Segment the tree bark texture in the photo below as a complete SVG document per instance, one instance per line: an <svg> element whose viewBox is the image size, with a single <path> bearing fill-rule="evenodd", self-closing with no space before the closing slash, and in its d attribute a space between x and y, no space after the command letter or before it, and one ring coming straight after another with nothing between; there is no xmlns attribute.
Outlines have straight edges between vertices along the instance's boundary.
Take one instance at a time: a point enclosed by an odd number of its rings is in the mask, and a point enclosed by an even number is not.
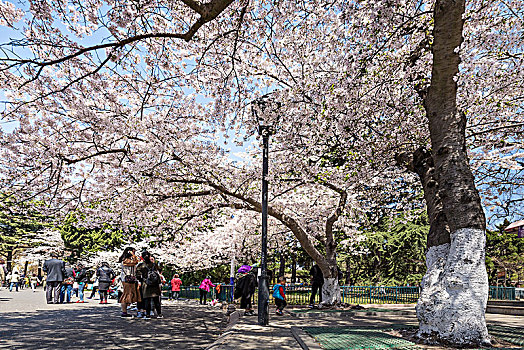
<svg viewBox="0 0 524 350"><path fill-rule="evenodd" d="M351 280L351 260L348 256L345 261L346 265L346 269L345 282L346 285L352 285Z"/></svg>
<svg viewBox="0 0 524 350"><path fill-rule="evenodd" d="M291 283L296 283L296 277L297 265L297 261L296 254L294 253L292 253L292 261L291 270L292 268L291 277Z"/></svg>
<svg viewBox="0 0 524 350"><path fill-rule="evenodd" d="M286 260L285 256L281 251L280 256L279 271L279 275L278 277L286 275L285 274Z"/></svg>
<svg viewBox="0 0 524 350"><path fill-rule="evenodd" d="M485 319L485 311L489 289L485 261L485 219L478 192L475 187L473 175L469 167L465 139L466 117L456 106L457 86L455 79L458 72L460 61L458 49L462 41L463 19L465 8L465 0L437 0L434 9L434 20L433 63L431 83L425 101L425 107L428 118L432 150L431 157L434 167L434 176L438 190L433 194L435 201L427 203L433 231L428 239L427 264L427 272L422 282L422 292L417 307L417 315L420 321L419 336L424 337L431 335L436 336L446 343L461 346L485 344L489 342ZM445 238L444 221L449 229L449 242Z"/></svg>

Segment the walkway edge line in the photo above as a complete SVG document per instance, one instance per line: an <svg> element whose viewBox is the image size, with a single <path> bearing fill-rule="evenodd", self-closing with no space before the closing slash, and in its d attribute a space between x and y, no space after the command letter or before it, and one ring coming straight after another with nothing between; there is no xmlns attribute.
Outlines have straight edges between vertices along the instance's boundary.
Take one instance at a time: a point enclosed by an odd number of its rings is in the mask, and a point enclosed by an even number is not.
<svg viewBox="0 0 524 350"><path fill-rule="evenodd" d="M214 343L209 346L205 348L206 350L217 349L226 342L228 337L233 333L232 329L238 322L240 318L240 314L239 311L235 311L229 315L229 321L227 326L224 331Z"/></svg>
<svg viewBox="0 0 524 350"><path fill-rule="evenodd" d="M291 328L291 332L296 341L297 341L303 350L322 350L322 349L319 344L315 342L313 338L300 328L301 327L292 326Z"/></svg>

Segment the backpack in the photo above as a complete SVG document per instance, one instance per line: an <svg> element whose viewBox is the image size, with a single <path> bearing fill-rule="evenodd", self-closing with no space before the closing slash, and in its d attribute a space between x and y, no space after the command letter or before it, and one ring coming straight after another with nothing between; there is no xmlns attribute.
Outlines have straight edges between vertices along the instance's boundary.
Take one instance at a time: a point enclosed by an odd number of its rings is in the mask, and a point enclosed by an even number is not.
<svg viewBox="0 0 524 350"><path fill-rule="evenodd" d="M148 268L148 273L147 277L145 281L145 284L149 286L155 286L160 284L160 276L159 274L154 267L154 264L152 269Z"/></svg>

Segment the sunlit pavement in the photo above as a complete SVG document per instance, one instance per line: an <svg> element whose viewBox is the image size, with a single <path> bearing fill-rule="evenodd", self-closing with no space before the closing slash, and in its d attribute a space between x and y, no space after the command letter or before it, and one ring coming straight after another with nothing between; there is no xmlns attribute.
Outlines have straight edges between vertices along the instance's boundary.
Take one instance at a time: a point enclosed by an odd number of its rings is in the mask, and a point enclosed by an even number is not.
<svg viewBox="0 0 524 350"><path fill-rule="evenodd" d="M87 300L87 303L76 303L77 298L73 298L73 303L65 304L46 304L45 292L40 288L35 292L25 289L18 292L10 292L3 287L0 291L0 348L21 349L130 349L203 349L213 344L227 324L222 310L209 306L201 306L193 301L163 302L163 313L165 318L148 320L133 318L120 318L120 305L113 299L109 299L108 304L99 304L99 300Z"/></svg>
<svg viewBox="0 0 524 350"><path fill-rule="evenodd" d="M382 328L394 324L417 325L417 320L412 306L405 306L402 313L387 312L368 315L364 312L350 315L341 315L337 313L326 313L322 315L299 317L297 312L286 312L284 316L277 316L271 307L269 326L261 326L257 325L257 316L242 316L241 312L233 312L229 325L223 312L216 307L198 305L196 301L163 302L164 319L120 319L120 308L115 299L110 299L108 305L100 305L98 300L90 300L83 304L46 304L44 291L40 289L34 294L29 289L15 293L2 288L0 292L0 348L21 349L156 349L258 349L271 350L276 349L291 350L300 349L300 341L310 349L321 349L308 335L300 330L304 327L351 327L358 326ZM524 317L493 314L487 314L488 324L506 327L523 327ZM398 306L380 304L380 308L392 308L392 311L398 311ZM439 347L424 347L434 349Z"/></svg>
<svg viewBox="0 0 524 350"><path fill-rule="evenodd" d="M279 349L286 350L301 349L301 344L304 349L316 350L321 348L315 340L304 332L301 328L310 327L362 327L374 329L380 329L389 328L394 325L417 326L418 322L413 305L407 305L400 307L396 305L366 305L366 308L374 308L389 309L389 312L356 312L343 315L337 312L329 312L297 317L299 314L290 307L283 317L276 315L273 307L270 313L269 326L258 326L256 316L242 316L242 312L236 312L233 316L233 324L210 349L215 350L257 349L274 350ZM486 318L489 325L506 327L522 328L524 324L524 317L498 314L487 314ZM444 348L436 346L419 346L419 348L435 350Z"/></svg>

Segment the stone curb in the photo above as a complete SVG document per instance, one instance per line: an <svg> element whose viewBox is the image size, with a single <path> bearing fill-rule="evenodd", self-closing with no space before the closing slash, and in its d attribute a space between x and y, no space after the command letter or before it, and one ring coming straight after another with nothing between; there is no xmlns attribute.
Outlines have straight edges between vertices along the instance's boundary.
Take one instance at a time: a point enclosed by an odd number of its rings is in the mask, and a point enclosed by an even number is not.
<svg viewBox="0 0 524 350"><path fill-rule="evenodd" d="M313 337L309 336L305 331L298 327L294 326L291 327L291 332L296 341L297 341L303 350L322 350L322 349L319 344L315 341Z"/></svg>
<svg viewBox="0 0 524 350"><path fill-rule="evenodd" d="M224 345L229 337L233 333L232 329L238 322L240 318L240 313L239 311L235 311L229 315L229 319L228 324L224 331L220 336L214 343L204 349L209 350L214 349L218 349L221 347L220 346Z"/></svg>

